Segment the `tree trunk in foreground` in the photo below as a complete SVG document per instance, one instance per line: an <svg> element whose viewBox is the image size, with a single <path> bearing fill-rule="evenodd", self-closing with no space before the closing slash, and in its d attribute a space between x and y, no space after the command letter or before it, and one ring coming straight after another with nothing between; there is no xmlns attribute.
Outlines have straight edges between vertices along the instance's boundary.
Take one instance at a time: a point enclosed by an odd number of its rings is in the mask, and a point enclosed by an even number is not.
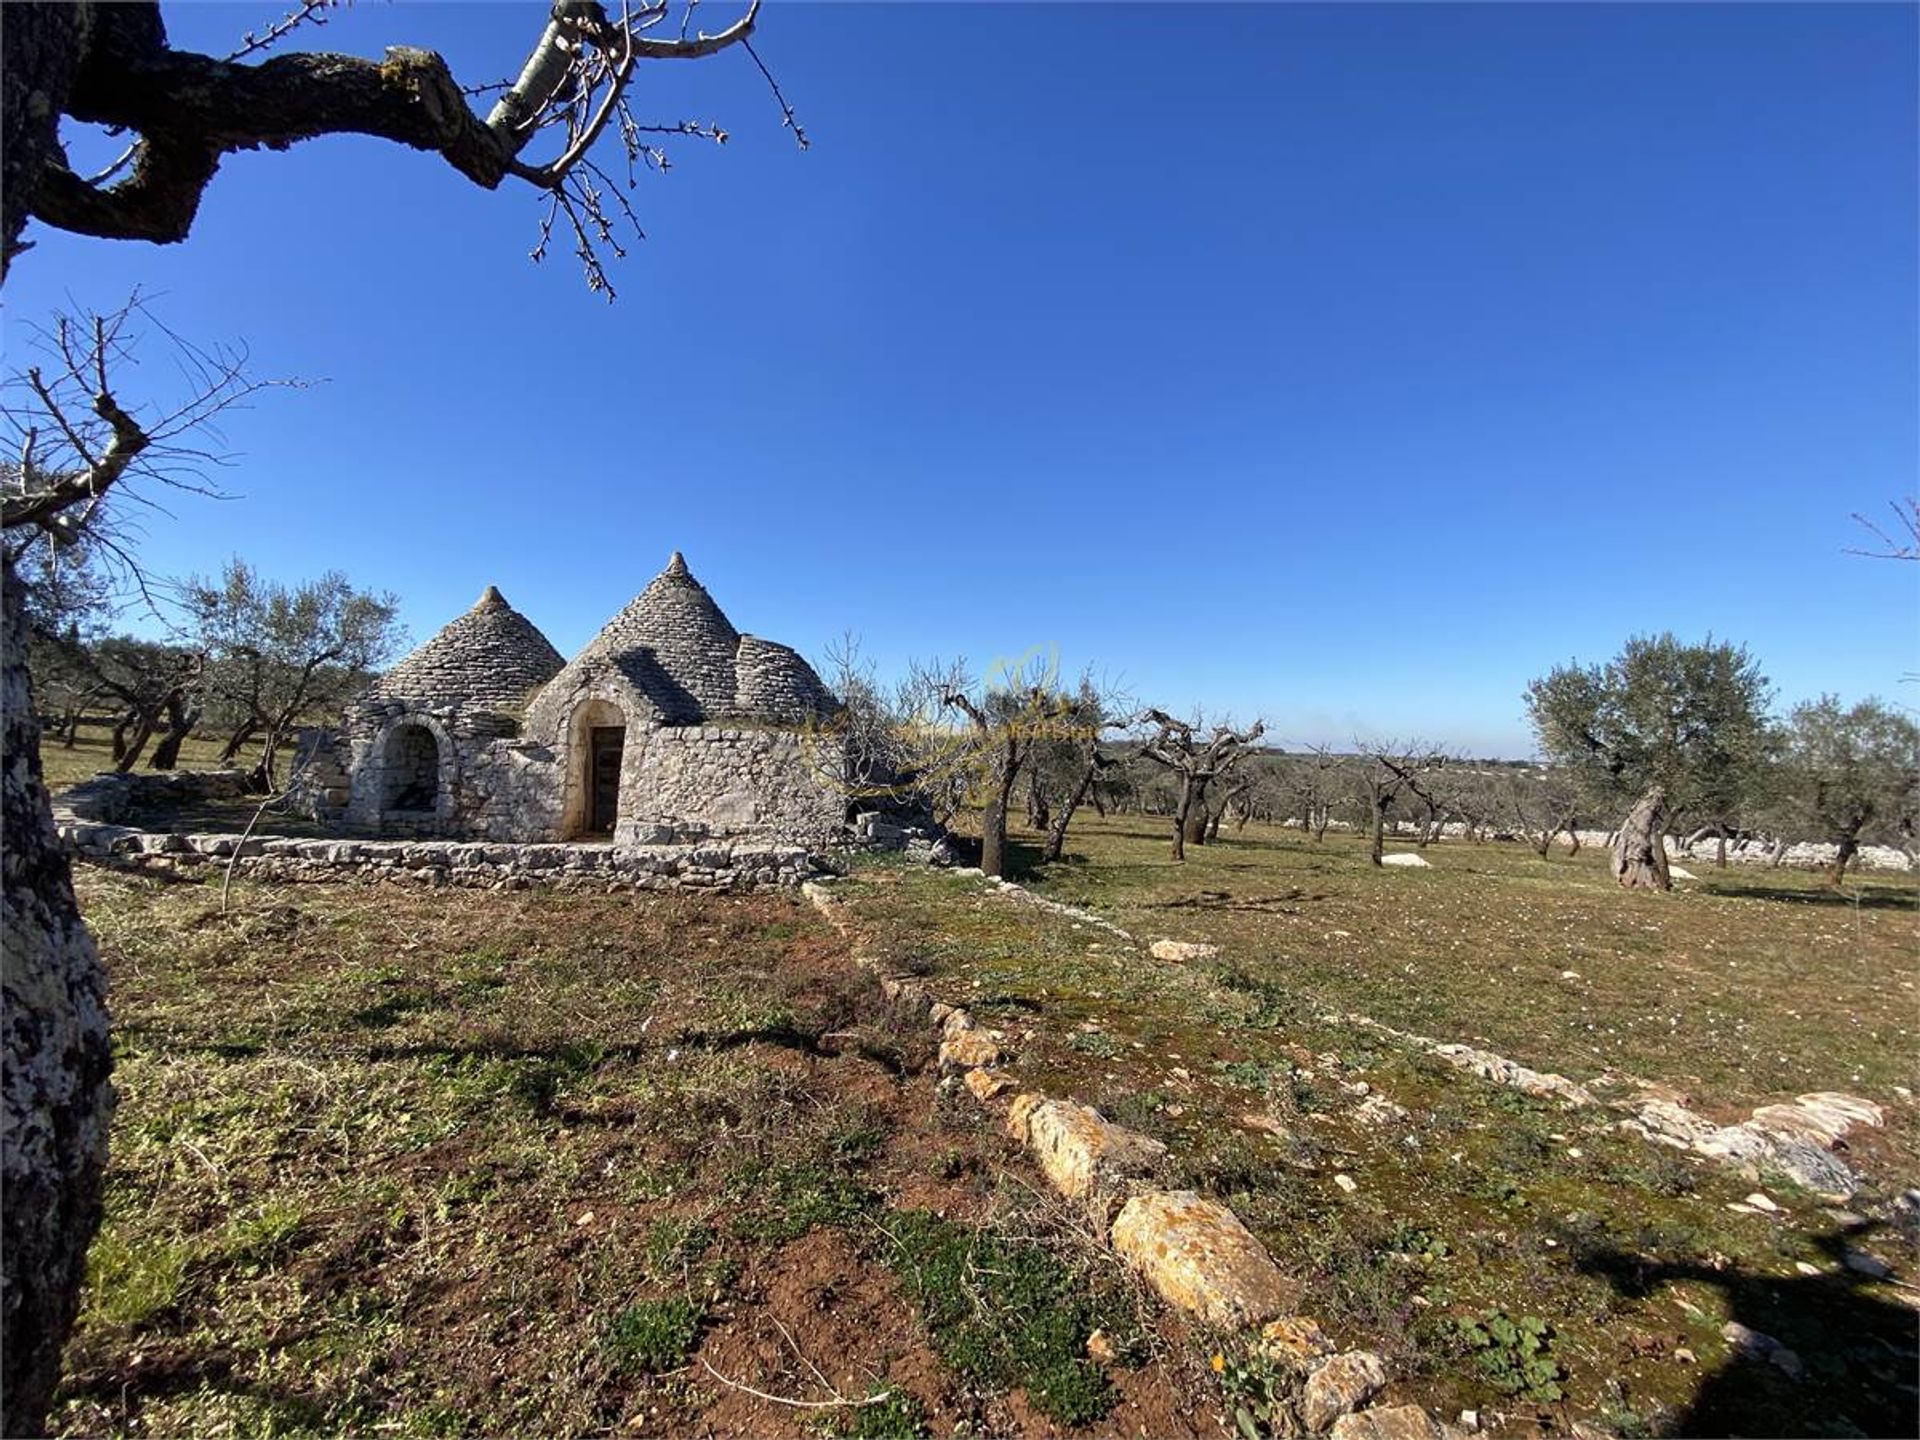
<svg viewBox="0 0 1920 1440"><path fill-rule="evenodd" d="M1377 800L1372 803L1371 814L1369 860L1372 865L1378 867L1383 866L1385 809L1385 805Z"/></svg>
<svg viewBox="0 0 1920 1440"><path fill-rule="evenodd" d="M1669 892L1672 886L1664 844L1664 834L1667 812L1665 791L1656 785L1637 801L1623 823L1613 844L1612 870L1618 883L1625 888L1651 888Z"/></svg>
<svg viewBox="0 0 1920 1440"><path fill-rule="evenodd" d="M981 868L987 876L1004 876L1008 815L1011 797L1019 769L1019 759L1012 740L1003 741L1003 750L988 803L982 817L982 849Z"/></svg>
<svg viewBox="0 0 1920 1440"><path fill-rule="evenodd" d="M101 1219L102 1178L112 1100L103 966L78 911L68 860L54 832L39 754L39 725L31 700L19 586L9 566L0 583L0 701L4 709L1 753L5 846L0 858L4 895L0 918L0 974L5 978L4 1137L0 1139L0 1174L5 1203L0 1209L0 1435L39 1436L58 1376L62 1348L77 1312L86 1249Z"/></svg>

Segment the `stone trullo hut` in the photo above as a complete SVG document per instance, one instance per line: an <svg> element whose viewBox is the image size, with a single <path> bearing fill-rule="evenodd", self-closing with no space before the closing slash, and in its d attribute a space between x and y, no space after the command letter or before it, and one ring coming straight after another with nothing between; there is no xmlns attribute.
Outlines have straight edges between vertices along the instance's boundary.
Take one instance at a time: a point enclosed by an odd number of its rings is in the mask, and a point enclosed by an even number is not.
<svg viewBox="0 0 1920 1440"><path fill-rule="evenodd" d="M845 806L827 727L839 705L806 661L790 648L737 632L676 551L665 569L566 664L540 631L494 589L376 682L344 717L349 753L348 825L365 833L522 842L581 840L653 845L748 834L816 845L840 826Z"/></svg>

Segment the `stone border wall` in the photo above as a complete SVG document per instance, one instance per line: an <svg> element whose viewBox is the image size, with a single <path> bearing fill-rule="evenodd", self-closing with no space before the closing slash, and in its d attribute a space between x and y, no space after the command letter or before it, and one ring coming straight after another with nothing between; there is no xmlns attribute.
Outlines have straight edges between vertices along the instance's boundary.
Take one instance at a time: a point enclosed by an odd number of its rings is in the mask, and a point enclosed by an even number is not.
<svg viewBox="0 0 1920 1440"><path fill-rule="evenodd" d="M561 889L595 888L607 891L679 889L734 890L794 886L823 871L819 861L803 847L724 842L682 845L634 846L320 839L156 832L118 825L67 821L56 826L77 859L148 871L200 875L233 864L236 875L275 882L387 882L506 890L538 885Z"/></svg>
<svg viewBox="0 0 1920 1440"><path fill-rule="evenodd" d="M879 985L888 997L923 1006L940 1039L938 1066L946 1084L960 1083L982 1106L1001 1107L1008 1136L1028 1150L1054 1191L1083 1210L1097 1235L1169 1305L1217 1335L1238 1334L1274 1367L1277 1433L1324 1436L1331 1440L1462 1440L1465 1432L1439 1421L1418 1405L1373 1407L1390 1380L1384 1360L1369 1349L1340 1350L1314 1319L1295 1312L1300 1290L1229 1207L1188 1190L1166 1190L1156 1181L1168 1153L1156 1140L1114 1124L1091 1107L1022 1089L1007 1069L1003 1034L980 1027L965 1009L937 1002L919 981L880 974ZM853 962L874 972L880 970L846 904L821 884L807 883L802 893L848 944ZM1049 909L1056 904L1019 892Z"/></svg>

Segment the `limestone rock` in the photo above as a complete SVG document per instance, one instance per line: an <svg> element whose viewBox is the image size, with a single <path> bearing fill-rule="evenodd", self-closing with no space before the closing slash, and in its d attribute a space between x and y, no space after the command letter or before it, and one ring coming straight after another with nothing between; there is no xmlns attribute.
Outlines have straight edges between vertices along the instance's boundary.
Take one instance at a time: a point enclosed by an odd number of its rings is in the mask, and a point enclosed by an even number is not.
<svg viewBox="0 0 1920 1440"><path fill-rule="evenodd" d="M1407 1120L1410 1114L1405 1108L1379 1094L1375 1094L1368 1097L1355 1111L1355 1118L1365 1124L1376 1126L1383 1126Z"/></svg>
<svg viewBox="0 0 1920 1440"><path fill-rule="evenodd" d="M1014 1140L1023 1145L1028 1142L1031 1116L1038 1107L1046 1102L1046 1096L1029 1092L1017 1096L1011 1104L1006 1123L1007 1132Z"/></svg>
<svg viewBox="0 0 1920 1440"><path fill-rule="evenodd" d="M1013 1081L1004 1076L994 1074L983 1068L973 1068L965 1073L964 1082L971 1093L981 1102L989 1101L1013 1086Z"/></svg>
<svg viewBox="0 0 1920 1440"><path fill-rule="evenodd" d="M1338 1418L1363 1408L1384 1388L1387 1378L1384 1362L1378 1355L1368 1351L1352 1351L1335 1356L1317 1368L1305 1384L1302 1400L1302 1420L1310 1431L1318 1433L1328 1429Z"/></svg>
<svg viewBox="0 0 1920 1440"><path fill-rule="evenodd" d="M1315 1321L1303 1316L1287 1316L1269 1322L1261 1329L1258 1347L1271 1361L1303 1373L1312 1371L1334 1352L1335 1345Z"/></svg>
<svg viewBox="0 0 1920 1440"><path fill-rule="evenodd" d="M1381 863L1384 865L1405 868L1433 868L1422 856L1410 853L1393 853L1383 855Z"/></svg>
<svg viewBox="0 0 1920 1440"><path fill-rule="evenodd" d="M1884 1123L1884 1113L1878 1104L1840 1092L1815 1092L1798 1096L1791 1105L1764 1106L1754 1111L1751 1123L1775 1133L1806 1138L1830 1147L1858 1124L1878 1128Z"/></svg>
<svg viewBox="0 0 1920 1440"><path fill-rule="evenodd" d="M1125 1180L1145 1175L1167 1154L1163 1144L1107 1121L1094 1109L1066 1101L1048 1101L1032 1109L1026 1135L1041 1167L1054 1187L1069 1199L1086 1200L1100 1193L1114 1193Z"/></svg>
<svg viewBox="0 0 1920 1440"><path fill-rule="evenodd" d="M1366 1411L1342 1416L1333 1423L1330 1433L1331 1440L1446 1440L1457 1432L1437 1421L1418 1405L1404 1405Z"/></svg>
<svg viewBox="0 0 1920 1440"><path fill-rule="evenodd" d="M1284 1276L1265 1249L1228 1208L1189 1191L1139 1194L1125 1204L1110 1230L1113 1248L1140 1272L1166 1302L1214 1327L1230 1329L1258 1324L1292 1308L1298 1297L1298 1287Z"/></svg>
<svg viewBox="0 0 1920 1440"><path fill-rule="evenodd" d="M944 1071L967 1070L997 1064L1001 1058L1000 1046L984 1031L970 1030L955 1034L941 1043L939 1050L939 1066Z"/></svg>
<svg viewBox="0 0 1920 1440"><path fill-rule="evenodd" d="M1211 959L1220 955L1219 946L1203 942L1186 942L1169 939L1160 939L1151 943L1150 954L1156 959L1173 963L1187 963Z"/></svg>

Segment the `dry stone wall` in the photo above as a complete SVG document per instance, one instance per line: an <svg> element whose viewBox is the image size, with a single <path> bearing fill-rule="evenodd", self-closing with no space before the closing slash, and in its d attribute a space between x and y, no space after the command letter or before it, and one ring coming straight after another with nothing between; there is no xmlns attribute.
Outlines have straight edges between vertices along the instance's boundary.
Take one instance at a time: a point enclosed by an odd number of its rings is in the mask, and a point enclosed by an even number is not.
<svg viewBox="0 0 1920 1440"><path fill-rule="evenodd" d="M231 862L237 875L271 882L384 882L506 890L539 886L563 889L642 890L677 889L740 890L798 885L821 869L805 847L749 842L640 846L322 839L158 832L122 825L69 820L57 825L62 839L79 858L146 870L192 874L223 870Z"/></svg>
<svg viewBox="0 0 1920 1440"><path fill-rule="evenodd" d="M657 728L647 732L636 760L632 788L641 812L615 835L617 839L701 838L707 835L777 834L800 843L826 845L843 827L846 804L838 779L837 749L831 739L788 730L699 726Z"/></svg>

